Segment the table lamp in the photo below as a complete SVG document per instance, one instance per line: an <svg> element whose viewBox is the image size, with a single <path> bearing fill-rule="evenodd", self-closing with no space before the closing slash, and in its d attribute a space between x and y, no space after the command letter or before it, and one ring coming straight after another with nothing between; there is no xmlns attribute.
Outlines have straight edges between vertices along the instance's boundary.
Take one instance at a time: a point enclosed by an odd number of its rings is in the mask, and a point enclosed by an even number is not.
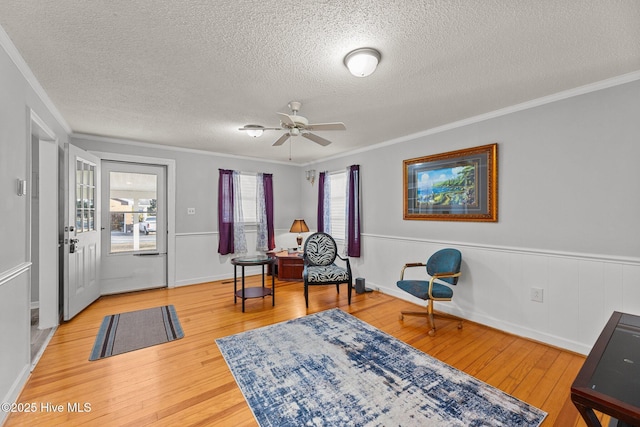
<svg viewBox="0 0 640 427"><path fill-rule="evenodd" d="M296 233L297 231L298 235L296 239L299 247L303 244L302 243L303 238L301 234L301 233L310 231L309 230L309 229L304 220L305 219L295 219L290 229L291 234L292 233Z"/></svg>

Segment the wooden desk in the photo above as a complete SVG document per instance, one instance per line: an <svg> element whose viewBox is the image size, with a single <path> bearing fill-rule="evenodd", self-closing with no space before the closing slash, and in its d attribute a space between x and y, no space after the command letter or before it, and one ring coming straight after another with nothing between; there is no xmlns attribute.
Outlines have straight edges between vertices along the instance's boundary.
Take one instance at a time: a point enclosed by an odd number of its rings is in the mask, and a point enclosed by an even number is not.
<svg viewBox="0 0 640 427"><path fill-rule="evenodd" d="M610 319L604 328L571 387L571 399L589 427L597 427L601 425L594 412L596 410L609 415L620 421L618 426L640 426L640 316L614 312Z"/></svg>
<svg viewBox="0 0 640 427"><path fill-rule="evenodd" d="M289 254L288 251L282 251L274 254L277 260L277 275L280 280L284 280L301 281L304 265L302 253L297 253Z"/></svg>

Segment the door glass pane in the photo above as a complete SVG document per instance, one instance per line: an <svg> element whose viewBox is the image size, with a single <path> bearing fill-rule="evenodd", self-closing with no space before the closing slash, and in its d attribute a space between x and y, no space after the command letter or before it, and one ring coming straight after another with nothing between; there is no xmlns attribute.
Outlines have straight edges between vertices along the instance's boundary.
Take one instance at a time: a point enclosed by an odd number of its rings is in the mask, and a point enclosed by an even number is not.
<svg viewBox="0 0 640 427"><path fill-rule="evenodd" d="M89 206L89 190L87 186L85 185L83 185L82 192L82 205L83 209L87 209Z"/></svg>
<svg viewBox="0 0 640 427"><path fill-rule="evenodd" d="M75 191L76 209L76 232L80 234L83 230L82 226L83 210L82 206L83 196L82 174L83 168L83 162L80 160L76 160L76 187Z"/></svg>
<svg viewBox="0 0 640 427"><path fill-rule="evenodd" d="M95 198L94 189L93 187L89 187L88 190L88 203L87 208L92 209L96 208L95 207L94 204Z"/></svg>
<svg viewBox="0 0 640 427"><path fill-rule="evenodd" d="M84 161L79 158L76 162L76 187L75 191L76 197L76 232L80 233L90 231L96 231L95 216L95 165Z"/></svg>
<svg viewBox="0 0 640 427"><path fill-rule="evenodd" d="M89 222L88 211L85 209L83 212L83 226L82 228L84 232L89 231Z"/></svg>
<svg viewBox="0 0 640 427"><path fill-rule="evenodd" d="M117 253L137 251L157 251L156 225L157 203L157 175L151 174L111 171L109 175L110 219L110 253Z"/></svg>

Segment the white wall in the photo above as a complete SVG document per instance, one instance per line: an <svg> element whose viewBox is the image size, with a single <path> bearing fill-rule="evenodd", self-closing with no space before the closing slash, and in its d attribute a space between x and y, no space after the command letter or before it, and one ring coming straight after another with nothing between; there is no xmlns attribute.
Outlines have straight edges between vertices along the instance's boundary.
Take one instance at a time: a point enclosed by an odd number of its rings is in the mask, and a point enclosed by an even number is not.
<svg viewBox="0 0 640 427"><path fill-rule="evenodd" d="M57 115L49 108L50 102L35 80L29 81L24 77L24 64L2 29L0 28L0 102L0 201L0 239L3 243L0 247L0 334L2 341L0 348L0 402L11 402L16 399L30 370L29 334L30 316L30 231L30 186L26 196L17 196L17 179L26 180L31 185L30 168L30 146L31 142L30 111L34 111L59 137L62 143L67 139L64 125L56 120ZM0 425L6 417L7 413L0 411Z"/></svg>
<svg viewBox="0 0 640 427"><path fill-rule="evenodd" d="M637 284L640 277L640 224L637 220L640 204L638 195L640 146L640 80L625 84L557 101L392 145L382 145L373 150L317 163L306 168L333 171L354 164L361 164L363 207L363 257L352 262L355 274L366 278L368 286L405 298L395 285L403 263L413 261L425 261L430 253L444 246L457 247L463 252L464 275L456 289L454 305L436 304L437 309L454 312L466 318L586 354L613 310L640 314L640 292ZM486 144L499 143L499 222L486 223L403 220L402 183L402 160ZM303 193L306 217L313 218L311 226L315 227L315 193ZM544 289L544 303L530 301L530 287Z"/></svg>

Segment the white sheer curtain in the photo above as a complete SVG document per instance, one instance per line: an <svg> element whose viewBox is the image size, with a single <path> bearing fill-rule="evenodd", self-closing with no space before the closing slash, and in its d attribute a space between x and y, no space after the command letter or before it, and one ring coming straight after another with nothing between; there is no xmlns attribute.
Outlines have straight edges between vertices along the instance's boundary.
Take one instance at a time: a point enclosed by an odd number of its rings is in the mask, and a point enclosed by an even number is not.
<svg viewBox="0 0 640 427"><path fill-rule="evenodd" d="M325 172L324 185L324 200L322 200L323 208L323 214L324 232L331 235L331 179L330 174Z"/></svg>
<svg viewBox="0 0 640 427"><path fill-rule="evenodd" d="M234 208L234 253L238 253L242 254L248 252L245 232L244 219L241 200L242 200L241 193L240 173L236 171L233 171L233 181L234 203L233 210Z"/></svg>
<svg viewBox="0 0 640 427"><path fill-rule="evenodd" d="M265 196L264 180L262 172L256 175L256 197L257 211L256 215L257 223L256 225L257 231L256 250L265 252L269 250L268 245L268 229Z"/></svg>

